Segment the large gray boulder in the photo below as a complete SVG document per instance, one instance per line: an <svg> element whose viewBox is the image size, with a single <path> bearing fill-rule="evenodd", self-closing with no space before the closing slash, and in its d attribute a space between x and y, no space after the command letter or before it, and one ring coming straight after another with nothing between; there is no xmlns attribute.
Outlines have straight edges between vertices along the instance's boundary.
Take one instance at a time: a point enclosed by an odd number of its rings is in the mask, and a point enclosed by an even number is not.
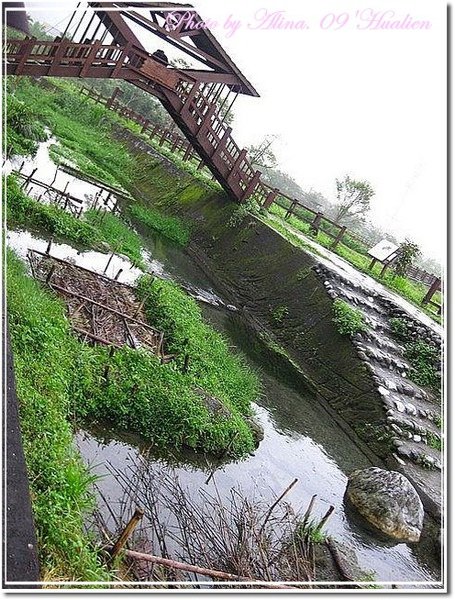
<svg viewBox="0 0 455 600"><path fill-rule="evenodd" d="M422 531L424 514L422 503L415 489L404 475L395 471L389 471L374 467L355 471L349 477L346 494L348 498L364 518L371 524L390 537L403 541L418 542Z"/></svg>

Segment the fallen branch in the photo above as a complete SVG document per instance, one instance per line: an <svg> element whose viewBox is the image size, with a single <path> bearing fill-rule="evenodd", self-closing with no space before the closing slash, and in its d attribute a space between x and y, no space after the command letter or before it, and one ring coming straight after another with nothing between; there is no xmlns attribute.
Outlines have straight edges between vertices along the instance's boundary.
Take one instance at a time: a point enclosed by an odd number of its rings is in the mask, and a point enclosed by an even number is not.
<svg viewBox="0 0 455 600"><path fill-rule="evenodd" d="M246 583L272 589L276 588L281 589L297 589L292 586L288 586L278 583L255 580L238 576L234 574L193 565L153 555L138 552L130 550L124 550L125 556L135 559L162 565L170 568L199 574L217 579ZM112 551L113 547L109 546L106 550Z"/></svg>

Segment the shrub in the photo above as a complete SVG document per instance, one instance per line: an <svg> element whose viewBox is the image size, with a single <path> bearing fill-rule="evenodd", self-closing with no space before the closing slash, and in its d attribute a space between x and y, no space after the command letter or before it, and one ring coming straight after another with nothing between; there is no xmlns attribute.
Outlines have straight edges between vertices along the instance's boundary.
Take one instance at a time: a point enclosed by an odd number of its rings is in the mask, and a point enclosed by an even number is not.
<svg viewBox="0 0 455 600"><path fill-rule="evenodd" d="M367 327L364 318L361 312L353 308L347 303L339 299L336 299L333 304L333 321L339 333L343 335L352 335L358 332L366 331Z"/></svg>

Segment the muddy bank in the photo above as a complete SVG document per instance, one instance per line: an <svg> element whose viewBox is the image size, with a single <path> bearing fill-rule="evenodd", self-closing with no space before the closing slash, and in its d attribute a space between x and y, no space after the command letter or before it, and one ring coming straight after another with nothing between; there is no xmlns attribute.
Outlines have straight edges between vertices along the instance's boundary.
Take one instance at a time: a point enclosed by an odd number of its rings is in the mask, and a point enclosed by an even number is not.
<svg viewBox="0 0 455 600"><path fill-rule="evenodd" d="M409 475L418 488L427 510L436 516L440 515L440 473L420 466L414 461L407 462L396 454L397 445L390 427L390 409L380 391L381 383L369 360L359 358L358 347L347 337L339 334L332 320L333 295L325 277L320 276L319 257L294 246L260 220L249 215L242 218L238 205L231 202L224 193L214 191L161 157L150 152L147 156L139 155L140 173L134 187L135 194L164 213L179 217L192 230L187 250L213 280L229 301L239 308L251 328L261 339L271 361L278 360L293 371L296 382L323 404L340 425L376 464L383 462L390 468L400 470ZM368 295L368 290L362 290L363 295ZM362 287L353 283L355 289Z"/></svg>

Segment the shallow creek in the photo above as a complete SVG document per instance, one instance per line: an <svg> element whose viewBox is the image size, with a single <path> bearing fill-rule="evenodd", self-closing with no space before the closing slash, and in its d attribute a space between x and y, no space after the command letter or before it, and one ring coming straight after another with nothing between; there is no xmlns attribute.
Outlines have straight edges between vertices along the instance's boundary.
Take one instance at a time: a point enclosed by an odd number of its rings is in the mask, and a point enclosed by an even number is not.
<svg viewBox="0 0 455 600"><path fill-rule="evenodd" d="M345 508L343 500L348 474L356 469L370 466L371 462L358 446L350 439L315 399L297 392L284 380L273 374L268 365L254 355L251 340L244 332L240 312L225 303L214 285L188 255L156 236L141 231L144 243L144 257L148 270L162 277L175 280L200 301L205 317L228 338L231 344L244 354L250 365L261 373L263 392L254 408L258 419L265 431L265 437L254 454L241 461L222 466L215 474L216 485L221 497L226 499L232 487L240 487L245 494L258 494L267 499L273 499L285 489L295 477L299 481L286 498L297 512L305 510L313 494L318 496L315 516L322 517L329 505L335 505L335 511L326 527L327 533L354 549L362 569L374 572L378 582L402 582L437 581L439 576L435 554L431 546L426 550L401 543L384 542L356 522ZM125 433L112 431L107 427L94 430L79 430L76 434L76 443L82 456L93 472L101 476L97 486L113 511L119 506L124 494L119 483L107 467L109 463L123 471L143 454L144 443ZM184 487L195 493L202 487L213 492L213 481L206 487L207 463L202 457L189 452L169 455L148 453L149 465L176 471ZM102 273L109 255L98 252L83 252L64 244L53 244L51 254ZM10 231L6 242L25 260L28 247L45 251L48 241L24 231ZM114 256L106 274L111 277L123 268L119 281L131 283L141 274L124 257ZM112 518L100 497L100 508L107 523L112 523Z"/></svg>
<svg viewBox="0 0 455 600"><path fill-rule="evenodd" d="M314 398L297 393L284 381L272 374L268 365L261 362L254 355L249 337L244 333L240 314L220 306L219 297L213 289L213 284L184 253L155 236L150 235L143 238L148 251L172 278L200 291L205 290L200 296L217 300L212 304L206 303L202 305L205 317L243 353L251 365L261 373L263 392L255 408L258 419L265 430L265 438L253 455L242 461L228 464L215 472L216 486L222 497L227 497L232 487L239 487L245 492L272 499L284 490L295 477L300 480L287 497L295 510L305 510L313 494L318 494L316 514L321 518L331 503L337 508L327 525L327 532L355 549L361 567L367 571L374 570L378 580L383 582L437 580L438 575L431 555L426 562L408 545L383 542L360 526L345 509L343 499L348 474L356 469L371 466L370 461ZM109 463L121 470L133 463L143 454L141 444L117 432L113 435L107 428L95 431L78 431L76 438L80 452L96 473L103 476L98 485L103 495L113 508L123 497L123 490L105 464ZM175 469L183 486L196 493L200 487L213 491L212 484L205 486L207 467L202 458L186 453L165 457L151 453L148 458L151 467Z"/></svg>

